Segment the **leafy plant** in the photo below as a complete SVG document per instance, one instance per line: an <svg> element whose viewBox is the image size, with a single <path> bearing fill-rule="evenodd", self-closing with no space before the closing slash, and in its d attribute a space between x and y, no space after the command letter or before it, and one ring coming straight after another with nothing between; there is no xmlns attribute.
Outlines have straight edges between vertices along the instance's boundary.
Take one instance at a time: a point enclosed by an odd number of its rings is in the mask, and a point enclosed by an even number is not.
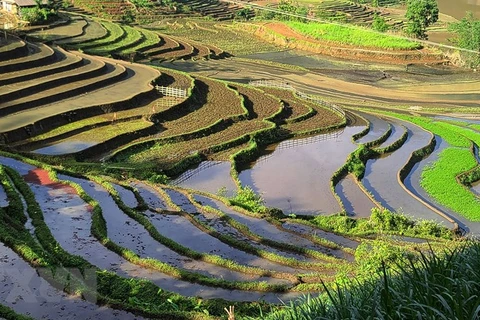
<svg viewBox="0 0 480 320"><path fill-rule="evenodd" d="M254 190L251 187L248 186L244 187L240 187L236 194L231 198L229 200L232 205L236 205L243 208L253 212L260 213L266 212L266 208L264 204L264 201L261 195L256 194Z"/></svg>

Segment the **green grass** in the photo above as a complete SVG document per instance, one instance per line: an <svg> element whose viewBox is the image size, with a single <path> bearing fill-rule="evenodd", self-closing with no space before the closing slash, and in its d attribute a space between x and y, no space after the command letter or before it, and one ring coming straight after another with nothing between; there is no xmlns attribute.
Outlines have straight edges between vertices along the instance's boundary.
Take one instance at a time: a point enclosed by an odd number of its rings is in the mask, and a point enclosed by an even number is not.
<svg viewBox="0 0 480 320"><path fill-rule="evenodd" d="M88 51L91 53L101 54L104 53L114 51L122 50L122 48L132 45L142 39L142 34L139 30L129 26L124 26L116 25L120 28L124 30L123 31L126 35L124 38L118 39L119 41L112 42L108 44L103 45L90 50Z"/></svg>
<svg viewBox="0 0 480 320"><path fill-rule="evenodd" d="M94 47L105 46L111 43L114 43L121 40L125 35L125 32L120 25L112 22L108 22L104 21L103 20L102 25L109 33L109 36L105 38L100 39L87 43L89 44L83 45L79 44L79 48L84 49L92 48Z"/></svg>
<svg viewBox="0 0 480 320"><path fill-rule="evenodd" d="M260 319L275 320L343 319L477 319L480 315L480 297L478 293L480 289L480 244L476 242L439 254L432 252L421 255L420 259L407 258L404 265L395 270L390 270L383 266L378 273L372 273L371 277L363 281L348 280L344 283L332 288L328 288L326 293L317 298L306 297L298 303L292 303L284 307L282 311L274 312L268 316L264 315Z"/></svg>
<svg viewBox="0 0 480 320"><path fill-rule="evenodd" d="M471 192L457 180L457 176L476 167L477 162L470 149L472 143L470 139L480 143L480 134L468 129L452 124L436 121L432 119L382 111L380 113L389 115L400 119L409 121L439 136L451 146L441 152L438 160L426 168L422 171L421 185L433 198L443 205L462 215L472 221L480 221L480 200Z"/></svg>
<svg viewBox="0 0 480 320"><path fill-rule="evenodd" d="M469 149L448 148L441 152L438 160L430 166L426 168L422 173L421 185L434 198L444 205L461 214L472 221L480 221L480 200L472 193L462 185L456 181L456 177L460 174L473 168L478 164Z"/></svg>
<svg viewBox="0 0 480 320"><path fill-rule="evenodd" d="M144 36L144 40L141 43L134 47L121 51L124 53L128 53L137 51L141 51L145 48L149 46L157 44L160 40L158 35L154 32L144 29L134 29L140 32Z"/></svg>
<svg viewBox="0 0 480 320"><path fill-rule="evenodd" d="M419 43L379 33L365 28L357 27L349 27L341 25L318 23L305 23L290 21L285 23L294 30L306 36L308 36L318 40L324 40L349 45L374 48L408 50L417 49L421 47Z"/></svg>

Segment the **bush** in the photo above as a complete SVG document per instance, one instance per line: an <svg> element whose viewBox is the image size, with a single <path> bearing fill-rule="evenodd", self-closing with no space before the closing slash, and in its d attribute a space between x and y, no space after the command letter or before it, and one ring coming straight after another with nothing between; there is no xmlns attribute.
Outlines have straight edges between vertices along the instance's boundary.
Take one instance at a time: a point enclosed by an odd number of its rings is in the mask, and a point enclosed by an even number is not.
<svg viewBox="0 0 480 320"><path fill-rule="evenodd" d="M389 27L384 18L379 16L378 14L375 14L374 19L372 25L372 29L373 29L380 32L384 32L388 31Z"/></svg>
<svg viewBox="0 0 480 320"><path fill-rule="evenodd" d="M229 199L230 204L238 206L255 213L263 213L267 210L264 204L264 201L261 195L256 194L254 190L251 187L248 186L244 187L240 187L237 193L233 197Z"/></svg>

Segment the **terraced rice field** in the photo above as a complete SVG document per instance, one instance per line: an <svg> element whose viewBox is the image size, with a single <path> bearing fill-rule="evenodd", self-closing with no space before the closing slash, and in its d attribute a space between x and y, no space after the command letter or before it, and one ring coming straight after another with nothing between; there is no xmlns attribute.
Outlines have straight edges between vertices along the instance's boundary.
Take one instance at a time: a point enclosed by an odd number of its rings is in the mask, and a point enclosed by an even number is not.
<svg viewBox="0 0 480 320"><path fill-rule="evenodd" d="M257 317L305 294L320 295L334 280L369 276L381 266L376 254L386 246L400 255L414 255L424 250L456 247L456 238L468 232L473 236L480 234L480 201L477 193L480 133L477 126L464 122L363 108L345 108L279 81L226 81L165 67L164 60L225 58L225 52L211 45L146 29L75 15L69 24L33 34L39 40L56 40L56 45L13 39L0 48L0 262L3 266L0 317L16 313L36 318L187 319L214 319L226 317L225 309L234 306L239 315ZM220 11L237 9L224 4L216 12L207 1L197 1L204 14L222 16ZM107 12L112 17L131 4L116 1ZM82 5L95 12L94 4L82 1Z"/></svg>

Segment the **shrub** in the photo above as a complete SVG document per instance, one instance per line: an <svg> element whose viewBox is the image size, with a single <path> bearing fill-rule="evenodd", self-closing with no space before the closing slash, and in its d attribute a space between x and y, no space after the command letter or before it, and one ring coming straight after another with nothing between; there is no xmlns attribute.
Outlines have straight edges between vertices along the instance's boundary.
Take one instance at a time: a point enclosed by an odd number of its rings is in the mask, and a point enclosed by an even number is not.
<svg viewBox="0 0 480 320"><path fill-rule="evenodd" d="M266 208L264 204L264 201L261 195L256 194L254 190L251 187L247 186L245 187L240 187L236 194L231 198L229 200L231 204L241 207L252 212L261 213L266 212Z"/></svg>

